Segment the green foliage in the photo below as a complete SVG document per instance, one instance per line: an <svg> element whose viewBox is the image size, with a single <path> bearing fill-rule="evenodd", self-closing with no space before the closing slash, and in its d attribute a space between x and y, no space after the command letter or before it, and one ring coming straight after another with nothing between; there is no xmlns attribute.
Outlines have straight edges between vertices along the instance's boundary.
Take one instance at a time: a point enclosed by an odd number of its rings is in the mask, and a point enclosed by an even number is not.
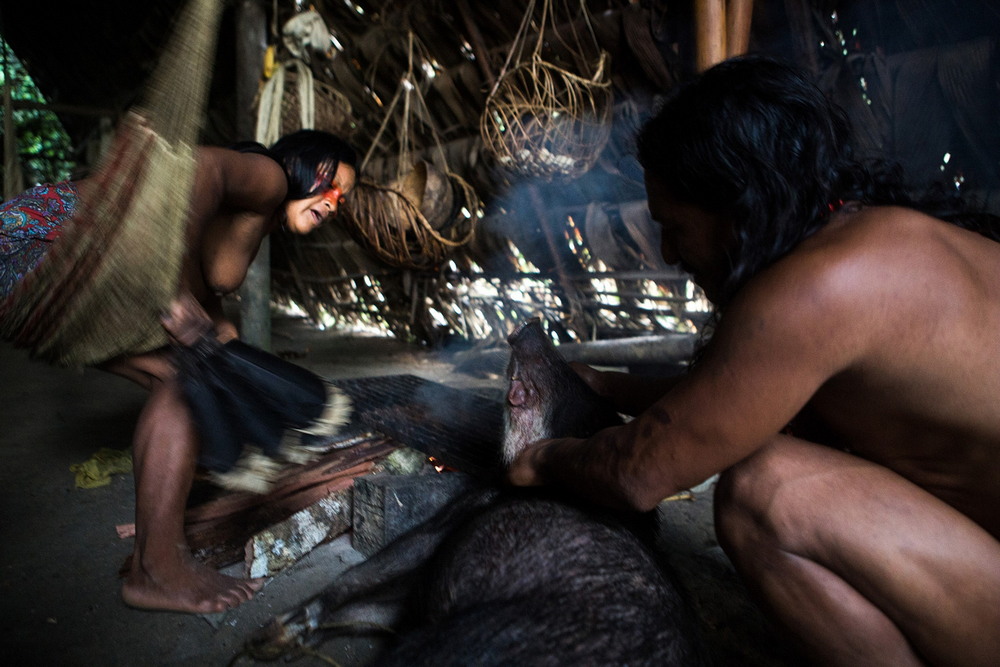
<svg viewBox="0 0 1000 667"><path fill-rule="evenodd" d="M14 109L13 114L18 150L25 187L46 182L55 182L68 179L74 166L71 142L56 114L50 111L38 109ZM5 41L0 37L0 86L5 85L8 74L12 83L11 94L12 101L44 104L45 100L32 79ZM0 103L0 123L6 111ZM0 159L0 176L4 176L2 161Z"/></svg>

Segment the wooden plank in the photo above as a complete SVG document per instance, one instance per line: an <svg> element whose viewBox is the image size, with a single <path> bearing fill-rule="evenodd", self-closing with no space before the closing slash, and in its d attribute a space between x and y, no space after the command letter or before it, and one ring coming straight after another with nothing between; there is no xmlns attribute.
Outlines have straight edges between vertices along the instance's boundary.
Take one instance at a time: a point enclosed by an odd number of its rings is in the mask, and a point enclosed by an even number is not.
<svg viewBox="0 0 1000 667"><path fill-rule="evenodd" d="M349 449L334 451L315 462L293 470L276 482L273 490L269 494L231 493L192 509L187 512L185 531L190 547L198 560L214 567L222 567L245 559L247 542L257 533L288 518L325 498L351 488L355 478L373 472L376 463L398 448L397 444L383 437L363 442Z"/></svg>
<svg viewBox="0 0 1000 667"><path fill-rule="evenodd" d="M346 532L350 528L353 509L353 491L350 486L323 497L315 503L293 514L289 518L254 535L247 542L245 548L245 575L249 578L258 578L270 576L295 563L317 546Z"/></svg>
<svg viewBox="0 0 1000 667"><path fill-rule="evenodd" d="M463 492L474 487L474 477L456 471L437 474L391 475L373 475L358 479L355 487L352 526L352 539L354 548L365 555L370 556L401 535L427 519Z"/></svg>

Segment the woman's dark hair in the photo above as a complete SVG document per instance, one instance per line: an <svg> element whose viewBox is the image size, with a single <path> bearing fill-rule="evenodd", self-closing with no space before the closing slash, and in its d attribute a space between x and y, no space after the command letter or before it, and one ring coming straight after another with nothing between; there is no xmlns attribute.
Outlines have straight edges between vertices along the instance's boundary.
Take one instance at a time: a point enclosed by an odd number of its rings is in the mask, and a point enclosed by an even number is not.
<svg viewBox="0 0 1000 667"><path fill-rule="evenodd" d="M247 141L231 146L234 150L263 154L277 161L284 169L288 182L287 200L305 199L322 190L329 188L341 162L357 168L357 153L346 141L328 132L317 130L299 130L282 137L269 148L258 142Z"/></svg>
<svg viewBox="0 0 1000 667"><path fill-rule="evenodd" d="M906 195L895 171L874 169L854 162L849 145L850 125L842 109L831 103L805 74L786 64L757 55L728 60L710 69L695 80L676 89L655 116L643 128L638 139L639 159L644 169L663 183L672 196L732 221L734 235L730 259L732 268L717 305L724 305L744 283L824 225L838 202L853 199L868 203L905 203Z"/></svg>

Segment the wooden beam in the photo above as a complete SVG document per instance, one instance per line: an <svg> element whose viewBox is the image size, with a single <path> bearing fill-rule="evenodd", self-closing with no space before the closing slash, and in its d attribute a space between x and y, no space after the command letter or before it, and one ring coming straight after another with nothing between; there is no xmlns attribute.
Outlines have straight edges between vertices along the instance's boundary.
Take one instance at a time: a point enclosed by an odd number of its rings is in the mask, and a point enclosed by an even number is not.
<svg viewBox="0 0 1000 667"><path fill-rule="evenodd" d="M696 65L697 71L702 72L725 59L726 55L726 0L696 0L695 11L696 35Z"/></svg>
<svg viewBox="0 0 1000 667"><path fill-rule="evenodd" d="M467 31L468 31L472 49L483 76L484 81L488 83L487 89L492 89L495 79L494 75L490 68L486 47L479 29L474 20L467 0L457 0L456 3L461 15Z"/></svg>
<svg viewBox="0 0 1000 667"><path fill-rule="evenodd" d="M726 34L726 57L732 57L745 54L749 46L753 7L753 0L728 0Z"/></svg>
<svg viewBox="0 0 1000 667"><path fill-rule="evenodd" d="M527 189L538 223L542 230L556 273L557 287L566 302L566 311L570 319L568 325L581 340L587 339L587 332L575 287L568 278L568 274L560 248L561 240L555 238L551 220L546 213L547 209L536 184L530 184Z"/></svg>
<svg viewBox="0 0 1000 667"><path fill-rule="evenodd" d="M89 116L106 117L117 117L120 111L109 108L104 108L58 103L44 102L38 102L26 100L13 100L11 105L14 110L40 110L49 111L58 114Z"/></svg>

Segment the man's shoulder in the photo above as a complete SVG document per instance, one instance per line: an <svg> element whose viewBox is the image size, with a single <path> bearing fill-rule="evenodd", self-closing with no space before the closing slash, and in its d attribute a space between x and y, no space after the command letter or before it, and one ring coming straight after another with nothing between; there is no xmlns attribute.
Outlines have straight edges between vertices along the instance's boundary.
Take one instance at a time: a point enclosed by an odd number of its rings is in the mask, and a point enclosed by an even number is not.
<svg viewBox="0 0 1000 667"><path fill-rule="evenodd" d="M961 305L963 295L982 299L987 292L1000 301L1000 290L973 290L972 285L984 286L989 281L986 272L1000 273L1000 244L914 210L897 207L864 208L839 217L747 283L740 295L754 312L765 311L790 322L802 318L829 321L829 314L849 318L863 327L878 323L880 329L889 329L893 320L904 324L916 317L925 317L928 308L944 312Z"/></svg>
<svg viewBox="0 0 1000 667"><path fill-rule="evenodd" d="M849 288L858 280L864 281L870 291L878 283L890 281L897 270L905 269L910 273L933 269L939 265L938 259L951 248L945 239L951 234L962 232L952 225L912 209L897 207L860 207L856 210L843 213L798 246L771 267L771 280L779 282L801 281L806 285Z"/></svg>

